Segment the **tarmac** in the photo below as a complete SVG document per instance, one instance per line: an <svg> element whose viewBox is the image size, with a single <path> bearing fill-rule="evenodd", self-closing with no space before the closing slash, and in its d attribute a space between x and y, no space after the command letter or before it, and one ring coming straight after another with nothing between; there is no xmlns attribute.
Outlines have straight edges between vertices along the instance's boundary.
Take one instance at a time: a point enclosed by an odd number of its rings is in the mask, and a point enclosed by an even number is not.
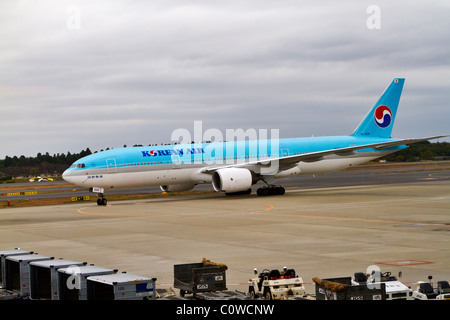
<svg viewBox="0 0 450 320"><path fill-rule="evenodd" d="M450 187L449 171L440 171L442 179L422 179L413 182L316 188L287 187L285 196L259 197L255 194L243 196L226 196L222 194L210 194L123 201L110 201L107 207L100 207L93 203L77 202L73 204L0 209L0 251L18 247L43 255L83 262L147 277L157 278L157 288L173 288L173 264L201 262L203 258L228 265L226 276L228 290L248 291L248 280L254 276L253 270L294 268L305 284L307 292L314 293L313 277L327 278L352 276L356 272L365 272L369 266L376 266L383 272L388 271L395 275L402 271L401 281L415 289L416 281L426 281L430 274L434 281L450 279Z"/></svg>

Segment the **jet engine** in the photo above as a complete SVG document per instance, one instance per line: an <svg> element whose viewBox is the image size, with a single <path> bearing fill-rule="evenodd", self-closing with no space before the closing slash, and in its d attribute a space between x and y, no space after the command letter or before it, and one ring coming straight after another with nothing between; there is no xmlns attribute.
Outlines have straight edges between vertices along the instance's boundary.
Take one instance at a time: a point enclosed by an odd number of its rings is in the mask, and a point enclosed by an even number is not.
<svg viewBox="0 0 450 320"><path fill-rule="evenodd" d="M164 192L179 192L188 191L194 188L196 186L192 184L177 184L175 185L166 185L160 186L160 189Z"/></svg>
<svg viewBox="0 0 450 320"><path fill-rule="evenodd" d="M214 172L212 176L212 186L216 192L223 192L230 193L246 191L251 188L254 179L251 171L247 169L243 168L226 168L222 169L219 169Z"/></svg>

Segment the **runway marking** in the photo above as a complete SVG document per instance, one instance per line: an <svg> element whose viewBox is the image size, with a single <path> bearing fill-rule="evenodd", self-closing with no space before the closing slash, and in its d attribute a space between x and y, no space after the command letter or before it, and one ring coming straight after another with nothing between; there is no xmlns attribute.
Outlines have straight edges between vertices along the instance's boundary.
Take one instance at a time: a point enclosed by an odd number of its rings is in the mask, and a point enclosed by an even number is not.
<svg viewBox="0 0 450 320"><path fill-rule="evenodd" d="M428 174L428 177L422 178L417 179L420 180L426 180L424 181L435 180L446 179L450 178L450 176L445 176L447 175L441 176L438 175L442 173L443 172L438 172L440 173L432 173Z"/></svg>
<svg viewBox="0 0 450 320"><path fill-rule="evenodd" d="M100 213L95 213L82 211L88 207L83 207L77 210L80 213L90 215L98 215L105 216L109 216L112 214Z"/></svg>
<svg viewBox="0 0 450 320"><path fill-rule="evenodd" d="M374 264L379 264L393 266L409 266L418 265L429 264L433 264L433 262L427 261L409 260L406 260L404 261L383 262L377 262Z"/></svg>
<svg viewBox="0 0 450 320"><path fill-rule="evenodd" d="M249 203L262 204L267 206L269 207L263 210L254 211L249 214L260 214L264 212L270 211L270 210L274 209L274 205L269 203L253 202L247 202Z"/></svg>
<svg viewBox="0 0 450 320"><path fill-rule="evenodd" d="M280 216L285 217L311 218L314 219L335 220L350 221L385 223L398 224L410 226L450 226L450 225L446 224L432 223L414 222L396 221L386 220L372 219L350 218L339 217L335 217L329 216L331 217L312 215L290 214L268 213L266 212L274 209L274 205L269 203L259 203L270 207L266 209L249 213L251 214L258 214L275 216L280 217Z"/></svg>
<svg viewBox="0 0 450 320"><path fill-rule="evenodd" d="M117 217L123 216L124 217L137 217L148 216L148 214L132 214L114 213L110 213L92 212L87 212L83 210L88 208L89 207L84 207L77 210L80 213L90 215L104 216Z"/></svg>
<svg viewBox="0 0 450 320"><path fill-rule="evenodd" d="M445 224L423 223L408 222L400 221L381 220L371 219L350 218L336 217L315 216L309 215L283 214L261 213L259 214L269 215L289 217L308 218L317 219L332 220L353 221L366 222L385 223L398 224L414 226L450 226L450 225Z"/></svg>

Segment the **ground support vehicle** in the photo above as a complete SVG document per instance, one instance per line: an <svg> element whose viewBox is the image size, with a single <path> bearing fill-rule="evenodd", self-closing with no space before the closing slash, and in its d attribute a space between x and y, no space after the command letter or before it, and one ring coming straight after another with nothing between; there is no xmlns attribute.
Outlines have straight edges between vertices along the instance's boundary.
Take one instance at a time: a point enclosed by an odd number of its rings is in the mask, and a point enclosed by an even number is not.
<svg viewBox="0 0 450 320"><path fill-rule="evenodd" d="M437 288L433 287L433 283L431 281L433 276L428 276L429 282L419 281L417 284L417 289L413 292L412 297L416 300L450 300L450 287L448 281L437 281Z"/></svg>
<svg viewBox="0 0 450 320"><path fill-rule="evenodd" d="M174 288L181 290L179 295L183 297L187 294L195 294L203 292L221 291L226 290L226 274L227 266L218 264L209 263L205 260L200 263L180 264L174 265Z"/></svg>
<svg viewBox="0 0 450 320"><path fill-rule="evenodd" d="M352 284L357 285L365 285L369 288L376 288L380 287L381 283L384 283L386 291L386 300L412 300L412 290L407 286L401 282L396 279L398 277L392 276L391 272L382 273L378 271L374 271L371 275L360 272L355 273L352 280Z"/></svg>
<svg viewBox="0 0 450 320"><path fill-rule="evenodd" d="M271 270L265 269L258 275L257 269L253 269L256 277L249 280L249 295L256 298L261 297L265 299L272 299L276 300L287 299L291 299L305 296L306 294L302 278L297 275L294 269L288 269L284 267L282 273L277 269Z"/></svg>
<svg viewBox="0 0 450 320"><path fill-rule="evenodd" d="M351 277L334 278L326 279L322 279L315 277L312 279L316 285L316 299L319 300L386 300L386 287L385 283L381 283L377 286L370 287L365 284L364 285L352 283Z"/></svg>

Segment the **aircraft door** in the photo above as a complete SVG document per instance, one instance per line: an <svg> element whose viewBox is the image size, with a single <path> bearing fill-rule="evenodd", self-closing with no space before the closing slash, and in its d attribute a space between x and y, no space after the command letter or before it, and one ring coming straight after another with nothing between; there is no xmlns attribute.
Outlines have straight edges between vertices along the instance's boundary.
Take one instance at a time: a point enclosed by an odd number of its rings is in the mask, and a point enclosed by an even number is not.
<svg viewBox="0 0 450 320"><path fill-rule="evenodd" d="M107 168L107 172L109 173L113 173L117 172L116 162L115 158L110 158L112 159L108 159L106 160Z"/></svg>
<svg viewBox="0 0 450 320"><path fill-rule="evenodd" d="M175 169L180 169L181 167L181 160L179 155L172 154L171 156L172 164L172 168Z"/></svg>

